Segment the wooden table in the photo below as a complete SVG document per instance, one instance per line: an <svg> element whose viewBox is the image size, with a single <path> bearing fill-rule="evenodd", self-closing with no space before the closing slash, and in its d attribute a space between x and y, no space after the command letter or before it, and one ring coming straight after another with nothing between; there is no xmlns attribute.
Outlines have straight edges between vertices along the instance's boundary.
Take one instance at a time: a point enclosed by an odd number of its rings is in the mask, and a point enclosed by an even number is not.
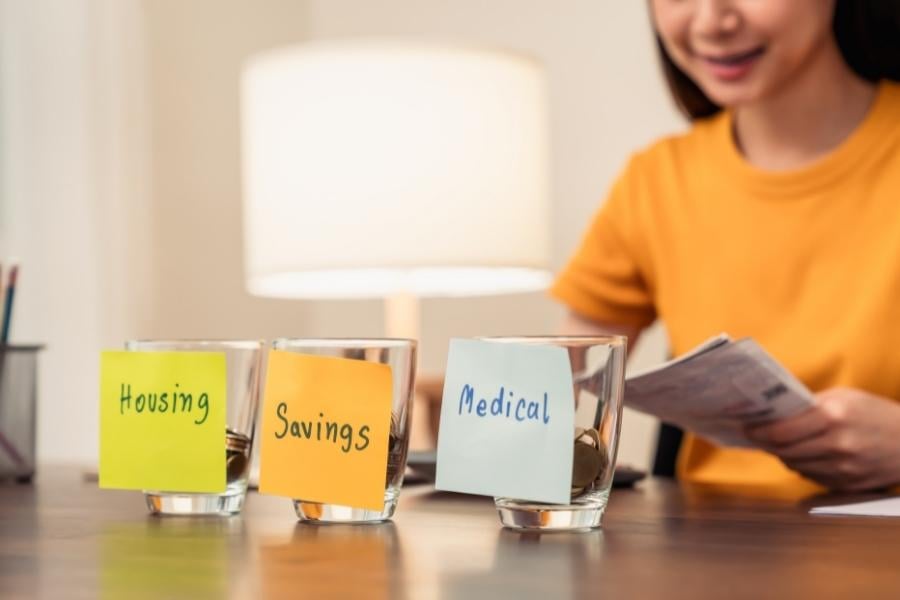
<svg viewBox="0 0 900 600"><path fill-rule="evenodd" d="M704 598L900 598L900 520L808 516L810 504L730 495L659 480L643 481L636 490L615 490L601 530L585 533L520 533L501 529L490 500L435 493L426 488L406 489L395 522L372 526L314 526L297 524L288 500L251 494L241 518L150 518L138 493L100 490L82 480L79 469L43 468L33 486L0 485L0 598L255 597L476 598Z"/></svg>

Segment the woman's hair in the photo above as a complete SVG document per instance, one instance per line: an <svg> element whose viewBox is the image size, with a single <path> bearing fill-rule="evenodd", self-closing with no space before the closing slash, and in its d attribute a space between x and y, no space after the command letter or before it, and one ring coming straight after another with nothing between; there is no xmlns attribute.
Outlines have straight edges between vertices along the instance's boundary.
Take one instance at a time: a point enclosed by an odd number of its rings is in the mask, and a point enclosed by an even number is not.
<svg viewBox="0 0 900 600"><path fill-rule="evenodd" d="M848 65L860 76L873 82L883 79L900 81L900 0L837 0L833 24L833 30L839 47ZM680 110L692 120L710 116L719 112L721 108L709 99L694 81L675 65L657 33L656 38L665 77L671 92Z"/></svg>

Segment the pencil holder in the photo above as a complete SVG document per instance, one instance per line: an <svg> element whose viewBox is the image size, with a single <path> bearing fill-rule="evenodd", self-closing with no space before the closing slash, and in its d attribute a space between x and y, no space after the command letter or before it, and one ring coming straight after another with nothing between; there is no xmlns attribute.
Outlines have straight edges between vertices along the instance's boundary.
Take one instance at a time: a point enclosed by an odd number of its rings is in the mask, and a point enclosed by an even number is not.
<svg viewBox="0 0 900 600"><path fill-rule="evenodd" d="M22 483L30 482L35 472L35 443L37 392L37 374L38 356L43 347L39 345L2 345L0 349L0 479L13 479Z"/></svg>

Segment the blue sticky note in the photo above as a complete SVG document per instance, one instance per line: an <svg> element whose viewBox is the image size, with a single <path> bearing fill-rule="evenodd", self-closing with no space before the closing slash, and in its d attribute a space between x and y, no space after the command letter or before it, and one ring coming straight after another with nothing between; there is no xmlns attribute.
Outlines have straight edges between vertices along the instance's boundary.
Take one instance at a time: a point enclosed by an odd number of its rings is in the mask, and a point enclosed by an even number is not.
<svg viewBox="0 0 900 600"><path fill-rule="evenodd" d="M443 396L437 454L436 489L559 504L570 502L573 451L574 403L573 383L568 355L564 348L552 346L455 339L450 344Z"/></svg>

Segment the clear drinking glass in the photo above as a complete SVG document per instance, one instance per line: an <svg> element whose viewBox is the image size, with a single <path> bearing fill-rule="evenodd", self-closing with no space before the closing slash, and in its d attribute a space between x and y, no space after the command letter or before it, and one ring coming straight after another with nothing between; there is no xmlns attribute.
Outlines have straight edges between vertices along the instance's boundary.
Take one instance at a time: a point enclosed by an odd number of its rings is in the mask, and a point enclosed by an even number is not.
<svg viewBox="0 0 900 600"><path fill-rule="evenodd" d="M407 460L412 406L410 399L413 393L416 359L416 341L404 339L377 339L279 339L274 342L274 349L302 354L354 359L390 365L392 372L392 396L391 429L385 482L384 505L381 510L371 510L335 504L328 504L298 499L293 500L296 515L301 521L358 523L383 521L391 518L394 513L399 496Z"/></svg>
<svg viewBox="0 0 900 600"><path fill-rule="evenodd" d="M141 341L128 341L125 348L130 351L189 352L219 352L225 355L227 379L226 390L226 429L223 433L223 442L226 459L226 490L220 493L189 493L176 490L143 490L149 511L155 514L190 515L233 515L241 511L246 495L249 477L251 455L258 409L261 362L263 342L251 340L231 341Z"/></svg>
<svg viewBox="0 0 900 600"><path fill-rule="evenodd" d="M522 344L551 345L565 348L569 356L573 380L575 404L575 427L573 433L573 479L570 504L561 505L540 503L502 497L494 498L502 524L507 527L519 529L562 530L585 529L599 527L606 507L612 482L621 423L626 345L626 338L622 336L547 336L543 337L518 337L482 338L487 341Z"/></svg>

